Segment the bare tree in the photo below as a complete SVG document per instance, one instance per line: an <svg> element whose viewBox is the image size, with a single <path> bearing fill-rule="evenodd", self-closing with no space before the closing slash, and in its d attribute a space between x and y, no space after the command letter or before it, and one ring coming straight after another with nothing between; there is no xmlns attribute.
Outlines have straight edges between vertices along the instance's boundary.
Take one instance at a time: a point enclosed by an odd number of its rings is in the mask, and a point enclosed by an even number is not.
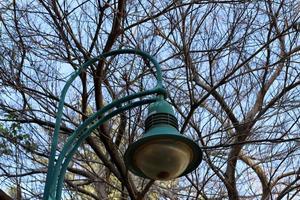
<svg viewBox="0 0 300 200"><path fill-rule="evenodd" d="M124 113L98 128L79 149L69 166L65 182L64 199L240 199L299 199L300 194L299 143L299 105L300 100L299 35L299 2L290 0L272 1L139 1L132 0L106 1L58 1L54 0L18 1L0 1L0 91L1 129L0 148L2 155L0 161L1 189L16 199L40 199L42 195L51 141L60 92L69 75L86 61L102 53L121 48L135 48L148 52L159 60L163 69L164 83L169 92L169 99L178 114L181 132L197 141L204 151L204 160L197 170L182 178L167 182L156 182L134 176L127 170L122 157L127 146L142 135L145 116L145 107L136 108ZM135 56L122 55L103 60L81 73L67 94L59 147L63 144L65 140L88 116L113 100L152 87L155 81L154 72L146 61Z"/></svg>

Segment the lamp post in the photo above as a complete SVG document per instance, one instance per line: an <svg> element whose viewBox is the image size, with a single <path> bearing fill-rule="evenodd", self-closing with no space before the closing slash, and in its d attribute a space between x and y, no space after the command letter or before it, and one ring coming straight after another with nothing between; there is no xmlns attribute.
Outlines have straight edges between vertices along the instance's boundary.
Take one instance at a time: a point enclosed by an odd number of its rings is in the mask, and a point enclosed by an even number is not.
<svg viewBox="0 0 300 200"><path fill-rule="evenodd" d="M162 83L162 77L160 65L153 57L143 51L131 49L123 49L102 54L89 60L74 72L67 81L62 91L56 116L56 123L51 145L51 149L48 166L48 171L45 186L43 200L60 200L61 196L64 178L68 165L77 149L95 129L108 120L120 113L135 107L149 104L148 115L145 124L145 132L142 138L130 145L126 151L124 157L125 164L130 171L139 176L155 180L168 180L182 176L194 170L200 163L202 159L202 153L200 147L190 139L182 135L178 131L178 124L171 106L165 100L167 93ZM157 84L155 88L130 95L114 101L107 105L90 116L69 136L57 158L56 153L58 142L58 136L61 124L64 102L67 91L72 83L79 74L89 66L98 61L107 57L120 54L136 54L151 62L155 66ZM143 96L145 99L140 100Z"/></svg>

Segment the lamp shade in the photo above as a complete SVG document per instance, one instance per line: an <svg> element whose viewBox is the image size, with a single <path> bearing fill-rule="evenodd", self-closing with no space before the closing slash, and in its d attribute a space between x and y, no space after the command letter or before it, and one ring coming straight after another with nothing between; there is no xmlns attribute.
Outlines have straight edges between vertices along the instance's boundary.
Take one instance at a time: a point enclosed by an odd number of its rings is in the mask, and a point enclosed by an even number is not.
<svg viewBox="0 0 300 200"><path fill-rule="evenodd" d="M177 120L174 115L174 112L170 104L163 100L153 103L149 107L148 116L145 122L145 127L146 131L141 139L138 140L129 146L125 153L124 157L127 168L136 175L154 180L170 180L184 175L194 170L200 163L202 159L202 151L198 145L190 139L182 135L178 131L178 125Z"/></svg>

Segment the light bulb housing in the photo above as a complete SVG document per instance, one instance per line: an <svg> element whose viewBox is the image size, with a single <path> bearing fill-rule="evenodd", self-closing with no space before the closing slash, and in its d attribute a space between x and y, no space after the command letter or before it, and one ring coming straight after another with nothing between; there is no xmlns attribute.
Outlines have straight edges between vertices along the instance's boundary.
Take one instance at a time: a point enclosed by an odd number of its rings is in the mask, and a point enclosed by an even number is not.
<svg viewBox="0 0 300 200"><path fill-rule="evenodd" d="M164 100L160 100L160 101L150 104L148 110L148 115L145 122L145 132L142 138L131 144L129 146L124 155L125 164L130 171L138 176L154 180L170 180L187 174L195 170L202 160L202 152L200 147L192 140L179 133L178 128L178 123L173 110L170 104Z"/></svg>

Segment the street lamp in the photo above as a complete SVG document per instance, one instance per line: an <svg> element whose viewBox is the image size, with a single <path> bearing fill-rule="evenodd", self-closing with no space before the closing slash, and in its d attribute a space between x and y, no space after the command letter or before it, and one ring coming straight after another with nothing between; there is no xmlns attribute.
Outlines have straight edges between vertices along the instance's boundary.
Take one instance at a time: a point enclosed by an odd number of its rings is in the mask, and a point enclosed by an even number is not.
<svg viewBox="0 0 300 200"><path fill-rule="evenodd" d="M154 180L170 180L186 174L194 170L201 162L202 156L200 147L190 139L182 135L178 131L178 123L173 110L169 103L163 100L156 101L158 102L150 104L147 117L145 123L145 132L142 138L130 145L126 151L124 157L126 166L136 175Z"/></svg>
<svg viewBox="0 0 300 200"><path fill-rule="evenodd" d="M124 157L125 164L130 171L139 176L154 180L170 180L187 174L194 170L200 163L202 159L202 153L200 147L190 139L182 135L178 131L178 123L171 105L165 101L167 93L163 86L162 81L161 69L159 63L151 56L143 51L132 49L125 49L108 52L89 60L73 73L67 81L62 91L56 116L56 123L51 145L51 149L48 166L48 170L43 199L46 200L60 200L62 191L64 176L66 172L68 165L78 148L93 131L102 124L113 117L129 109L140 106L150 104L148 110L148 116L145 122L145 132L142 138L130 145L126 151ZM100 60L110 56L118 55L121 54L136 54L151 62L156 69L156 76L157 84L155 88L130 95L112 102L88 117L68 138L58 156L56 154L58 139L62 118L64 102L66 94L70 86L77 76L89 66ZM143 96L148 98L140 100Z"/></svg>

